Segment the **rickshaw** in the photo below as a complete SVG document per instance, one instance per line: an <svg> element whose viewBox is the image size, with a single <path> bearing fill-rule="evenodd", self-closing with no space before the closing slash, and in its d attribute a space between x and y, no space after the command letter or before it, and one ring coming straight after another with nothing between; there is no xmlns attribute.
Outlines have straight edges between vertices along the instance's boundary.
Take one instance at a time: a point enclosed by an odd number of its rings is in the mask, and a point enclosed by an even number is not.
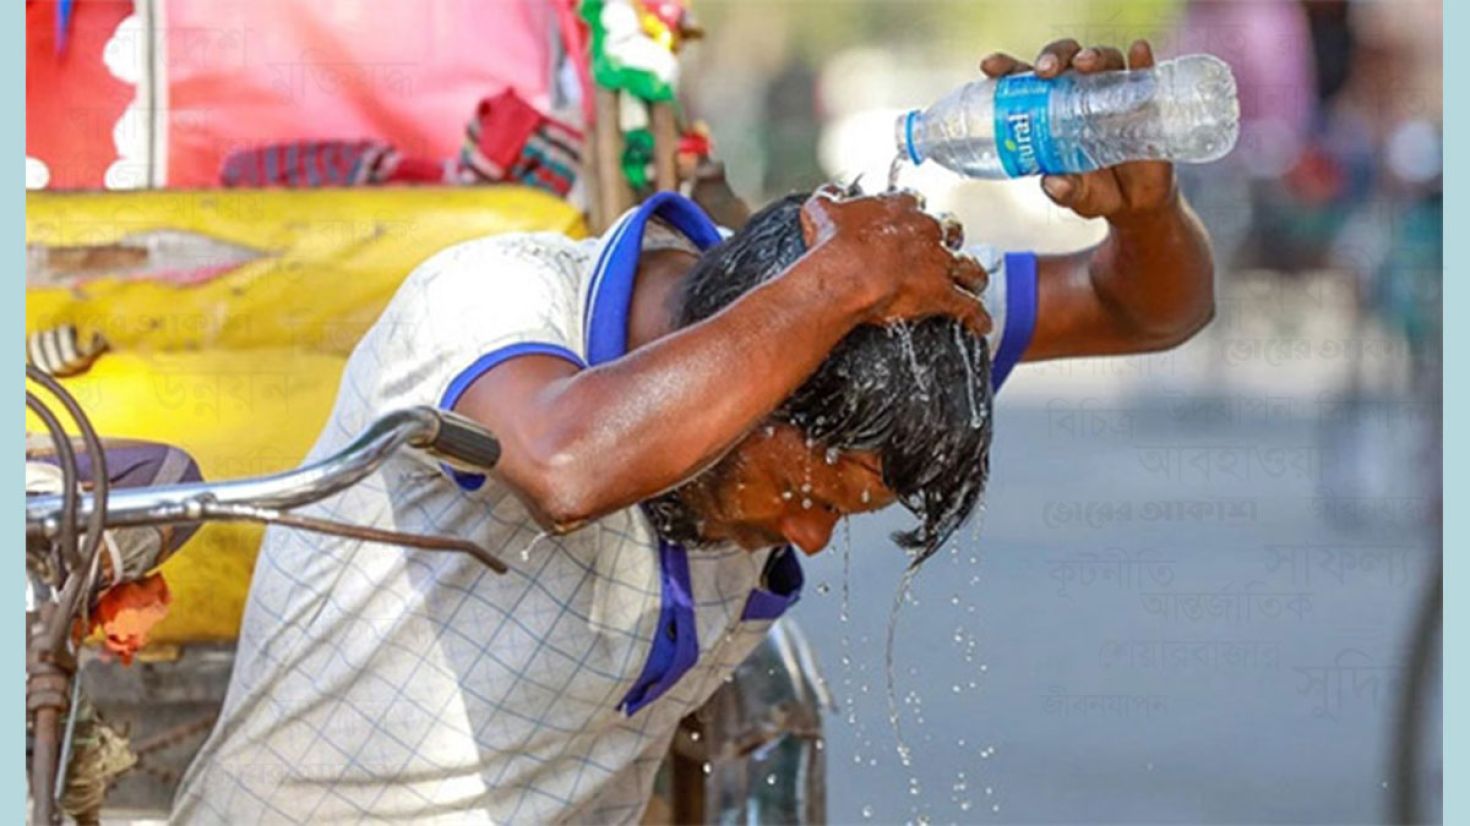
<svg viewBox="0 0 1470 826"><path fill-rule="evenodd" d="M508 0L488 6L463 0L400 4L193 0L94 2L29 0L28 29L27 237L28 433L42 436L53 459L55 484L27 498L28 650L27 719L32 822L161 816L223 699L262 522L310 530L353 530L352 526L311 524L290 509L350 485L395 449L422 449L472 467L494 464L494 436L458 417L423 408L401 411L373 425L343 454L310 468L297 468L330 409L345 358L412 266L448 244L490 233L543 230L579 235L602 230L638 199L662 190L703 186L708 136L681 123L675 100L676 52L699 33L679 0ZM831 703L801 631L787 618L704 708L682 722L644 822L824 821L822 718ZM147 632L147 644L117 656L91 626L111 587L155 580L167 584L167 614ZM203 479L109 490L114 439L167 444L193 457ZM114 552L129 532L160 524L203 525L170 555L165 548L139 566ZM398 545L483 554L450 537L378 536L386 554Z"/></svg>

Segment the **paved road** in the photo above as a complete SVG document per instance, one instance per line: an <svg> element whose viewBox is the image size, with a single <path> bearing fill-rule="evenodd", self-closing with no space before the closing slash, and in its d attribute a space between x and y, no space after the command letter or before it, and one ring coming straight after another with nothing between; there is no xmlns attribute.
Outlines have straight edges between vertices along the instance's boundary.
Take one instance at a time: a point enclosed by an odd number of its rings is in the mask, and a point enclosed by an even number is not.
<svg viewBox="0 0 1470 826"><path fill-rule="evenodd" d="M978 540L966 529L954 552L945 551L922 569L897 631L897 695L913 765L901 766L888 717L883 664L884 637L903 559L885 536L905 520L898 512L853 521L849 623L839 621L843 576L842 545L808 563L808 594L797 616L819 655L842 709L829 720L828 758L832 822L1136 823L1381 823L1386 815L1391 725L1407 625L1432 562L1412 409L1372 404L1353 417L1340 408L1283 399L1225 398L1204 402L1159 397L1110 407L1033 400L1000 405L989 502Z"/></svg>

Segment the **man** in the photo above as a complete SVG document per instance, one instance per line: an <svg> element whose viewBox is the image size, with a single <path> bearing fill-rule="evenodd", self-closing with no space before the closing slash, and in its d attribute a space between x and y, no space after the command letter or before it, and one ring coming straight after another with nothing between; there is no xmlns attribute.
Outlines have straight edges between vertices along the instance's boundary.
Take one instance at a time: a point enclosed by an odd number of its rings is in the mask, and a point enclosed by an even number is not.
<svg viewBox="0 0 1470 826"><path fill-rule="evenodd" d="M332 452L375 417L399 405L438 404L482 422L502 440L503 458L491 476L447 475L443 469L407 455L323 507L337 518L409 531L458 534L504 553L514 570L499 578L470 560L271 530L260 553L225 711L182 785L174 816L185 821L636 822L679 719L705 701L799 594L802 576L795 551L819 552L842 516L901 501L920 522L897 540L921 561L969 515L983 488L988 458L990 393L1017 360L1160 349L1188 339L1213 312L1207 236L1178 196L1168 164L1135 164L1082 176L1046 179L1048 194L1082 214L1106 216L1113 230L1101 247L1069 256L957 254L958 230L925 214L910 194L850 197L831 190L770 205L727 241L692 202L666 193L624 216L602 239L580 242L545 233L480 239L442 252L416 270L350 359L332 418L312 455ZM1123 68L1123 54L1062 41L1042 52L1038 74ZM1024 69L1015 59L993 54L982 66L991 75ZM1130 50L1132 66L1152 63L1146 43Z"/></svg>

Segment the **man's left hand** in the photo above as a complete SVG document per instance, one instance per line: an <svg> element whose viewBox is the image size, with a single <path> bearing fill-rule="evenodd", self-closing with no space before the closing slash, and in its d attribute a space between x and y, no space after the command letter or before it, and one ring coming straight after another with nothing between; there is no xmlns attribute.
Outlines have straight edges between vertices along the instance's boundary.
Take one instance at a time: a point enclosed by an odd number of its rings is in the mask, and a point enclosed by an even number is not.
<svg viewBox="0 0 1470 826"><path fill-rule="evenodd" d="M1042 188L1052 200L1086 218L1103 217L1114 223L1125 223L1131 218L1147 215L1173 203L1177 193L1172 163L1156 161L1138 161L1087 173L1043 176ZM981 69L989 78L1031 71L1041 78L1053 78L1070 69L1082 74L1127 69L1145 69L1153 66L1155 61L1150 44L1145 40L1136 40L1130 47L1127 57L1117 48L1106 46L1083 47L1074 39L1063 39L1046 46L1039 55L1034 67L1006 54L994 53L982 59Z"/></svg>

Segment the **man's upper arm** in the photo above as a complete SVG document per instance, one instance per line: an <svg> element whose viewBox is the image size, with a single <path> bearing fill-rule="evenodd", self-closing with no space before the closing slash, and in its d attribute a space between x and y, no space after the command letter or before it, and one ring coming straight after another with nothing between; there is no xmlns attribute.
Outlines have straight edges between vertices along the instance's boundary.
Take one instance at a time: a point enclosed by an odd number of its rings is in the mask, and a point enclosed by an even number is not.
<svg viewBox="0 0 1470 826"><path fill-rule="evenodd" d="M1121 355L1140 352L1136 335L1119 327L1117 311L1105 304L1093 283L1091 268L1100 247L1095 246L1072 253L1038 257L1036 288L1038 310L1034 335L1025 356L1027 361L1086 356Z"/></svg>
<svg viewBox="0 0 1470 826"><path fill-rule="evenodd" d="M381 411L422 404L467 413L461 401L482 378L493 373L523 373L521 363L549 365L557 372L575 372L584 362L577 320L578 285L575 272L565 271L537 256L518 254L515 247L493 237L459 245L432 257L410 275L375 327L371 353L353 356L358 370L371 369ZM486 419L485 394L480 393L471 416L494 430L497 422ZM455 479L469 490L484 482L483 476L456 474ZM500 389L509 407L520 382L511 382ZM505 365L517 365L516 371L501 370Z"/></svg>
<svg viewBox="0 0 1470 826"><path fill-rule="evenodd" d="M1103 303L1092 283L1090 267L1098 246L1057 256L1015 252L1003 254L981 245L972 249L992 277L984 298L995 325L991 341L994 383L997 389L1017 362L1097 355L1123 354L1138 351L1133 339L1117 329L1116 316Z"/></svg>

